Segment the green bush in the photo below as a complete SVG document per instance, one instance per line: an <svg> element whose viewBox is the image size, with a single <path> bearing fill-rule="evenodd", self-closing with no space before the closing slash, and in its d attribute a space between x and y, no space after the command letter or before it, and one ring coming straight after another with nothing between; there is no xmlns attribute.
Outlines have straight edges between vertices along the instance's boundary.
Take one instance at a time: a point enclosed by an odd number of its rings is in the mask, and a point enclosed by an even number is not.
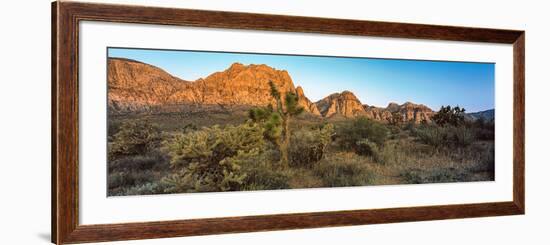
<svg viewBox="0 0 550 245"><path fill-rule="evenodd" d="M286 189L290 188L289 182L290 178L289 176L283 173L278 170L268 166L264 165L257 165L257 166L245 169L246 174L246 178L244 180L244 184L240 190L267 190L282 189Z"/></svg>
<svg viewBox="0 0 550 245"><path fill-rule="evenodd" d="M449 128L450 138L452 143L459 146L467 146L472 144L475 140L475 134L471 128L463 127L465 126L461 126L459 127L453 127Z"/></svg>
<svg viewBox="0 0 550 245"><path fill-rule="evenodd" d="M334 133L334 128L333 124L325 124L322 128L310 130L304 129L295 131L291 138L290 153L291 166L298 167L304 167L308 168L313 166L313 164L319 162L326 153L329 144Z"/></svg>
<svg viewBox="0 0 550 245"><path fill-rule="evenodd" d="M372 142L367 139L363 139L356 142L356 153L360 155L371 156L376 161L380 160L379 159L379 149L378 145L373 142Z"/></svg>
<svg viewBox="0 0 550 245"><path fill-rule="evenodd" d="M142 155L157 148L161 141L160 130L157 125L144 121L129 121L121 124L117 133L112 136L112 142L108 144L108 151L109 159L115 159L123 156Z"/></svg>
<svg viewBox="0 0 550 245"><path fill-rule="evenodd" d="M442 126L449 125L453 126L457 126L464 125L465 121L465 116L464 118L465 110L465 109L458 106L451 108L451 106L442 106L438 112L437 112L433 115L432 119L437 125Z"/></svg>
<svg viewBox="0 0 550 245"><path fill-rule="evenodd" d="M351 124L345 125L339 129L338 135L341 145L346 148L351 149L358 150L357 146L357 142L367 139L371 142L375 143L380 147L382 147L388 135L389 131L387 127L380 123L372 120L365 117L357 117Z"/></svg>
<svg viewBox="0 0 550 245"><path fill-rule="evenodd" d="M414 135L420 139L420 141L426 144L437 147L442 146L447 143L446 142L447 134L445 128L436 126L426 126L415 129L413 135Z"/></svg>
<svg viewBox="0 0 550 245"><path fill-rule="evenodd" d="M174 174L163 179L163 182L170 186L165 192L198 192L239 190L245 183L246 174L242 169L242 165L255 158L259 157L265 145L263 138L263 129L258 124L250 123L234 126L227 126L223 128L218 126L211 127L185 134L179 135L173 140L167 144L169 153L172 159L171 164L174 170Z"/></svg>

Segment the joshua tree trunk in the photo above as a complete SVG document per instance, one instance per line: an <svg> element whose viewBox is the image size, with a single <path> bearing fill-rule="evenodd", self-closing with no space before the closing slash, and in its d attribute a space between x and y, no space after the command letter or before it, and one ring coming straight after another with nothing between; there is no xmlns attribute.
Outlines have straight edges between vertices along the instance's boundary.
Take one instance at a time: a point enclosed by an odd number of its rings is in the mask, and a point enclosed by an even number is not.
<svg viewBox="0 0 550 245"><path fill-rule="evenodd" d="M283 138L281 142L280 148L281 160L280 158L282 168L287 168L289 165L289 151L290 139L289 122L289 118L286 117L288 116L284 116L283 119Z"/></svg>
<svg viewBox="0 0 550 245"><path fill-rule="evenodd" d="M298 105L298 97L295 93L291 92L287 92L284 94L284 98L281 98L281 93L275 84L271 81L269 81L272 96L275 100L276 104L275 112L279 115L282 120L282 135L278 136L277 142L280 152L280 165L283 169L289 167L289 157L290 139L290 135L289 123L292 116L296 116L303 112L304 108Z"/></svg>

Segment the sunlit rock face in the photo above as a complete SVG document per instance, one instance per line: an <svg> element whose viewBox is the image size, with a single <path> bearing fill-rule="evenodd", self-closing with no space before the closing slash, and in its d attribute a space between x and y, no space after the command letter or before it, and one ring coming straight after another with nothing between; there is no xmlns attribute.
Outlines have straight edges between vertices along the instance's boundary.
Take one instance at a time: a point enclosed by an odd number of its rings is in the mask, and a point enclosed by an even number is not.
<svg viewBox="0 0 550 245"><path fill-rule="evenodd" d="M296 87L289 73L284 70L279 70L263 64L257 65L244 65L236 62L223 71L213 73L205 78L201 78L195 81L187 81L173 76L158 67L132 60L111 57L108 61L108 104L110 113L140 112L154 110L169 111L188 110L192 108L203 110L218 110L222 108L264 106L276 103L271 95L270 80L274 83L281 94L294 93L298 96L298 104L304 108L305 112L318 116L329 118L336 116L348 118L363 116L376 120L386 122L390 121L396 113L401 114L402 121L411 121L417 123L424 121L430 122L434 112L426 106L409 102L403 104L391 103L385 108L364 105L351 91L344 91L340 93L334 93L314 103L306 96L306 92L301 86Z"/></svg>

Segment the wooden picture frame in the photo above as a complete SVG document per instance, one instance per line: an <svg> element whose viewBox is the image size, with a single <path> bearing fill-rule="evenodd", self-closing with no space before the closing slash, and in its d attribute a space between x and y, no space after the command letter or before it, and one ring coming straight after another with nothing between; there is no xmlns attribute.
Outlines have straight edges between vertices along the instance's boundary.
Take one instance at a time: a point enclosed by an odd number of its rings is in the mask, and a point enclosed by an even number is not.
<svg viewBox="0 0 550 245"><path fill-rule="evenodd" d="M210 11L119 5L96 4L59 1L52 3L52 92L51 102L52 106L52 183L52 242L59 244L127 240L259 231L342 226L447 219L525 214L524 186L525 180L524 142L525 60L525 31L396 23L304 17ZM238 29L365 36L495 43L502 44L513 44L513 129L513 201L503 202L374 209L250 216L116 224L86 225L79 224L79 86L78 78L79 68L79 22L84 20L123 23L132 23Z"/></svg>

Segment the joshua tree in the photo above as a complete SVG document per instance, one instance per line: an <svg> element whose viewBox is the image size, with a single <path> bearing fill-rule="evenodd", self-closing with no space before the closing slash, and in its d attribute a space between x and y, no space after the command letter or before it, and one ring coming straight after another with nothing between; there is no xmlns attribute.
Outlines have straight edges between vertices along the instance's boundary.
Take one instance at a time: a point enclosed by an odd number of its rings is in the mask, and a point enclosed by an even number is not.
<svg viewBox="0 0 550 245"><path fill-rule="evenodd" d="M286 92L284 98L281 98L281 94L276 85L271 80L269 83L271 96L275 99L275 108L271 104L265 108L256 108L249 111L249 115L252 120L263 122L265 129L264 136L275 144L276 144L280 152L280 163L283 168L289 167L289 151L291 134L289 126L291 118L298 115L304 111L304 108L298 105L298 96L294 93L290 92Z"/></svg>
<svg viewBox="0 0 550 245"><path fill-rule="evenodd" d="M464 117L465 113L465 109L458 106L451 108L451 106L445 106L447 107L442 106L441 108L432 118L435 123L441 126L443 126L449 124L455 126L459 126L464 124L465 123L465 119Z"/></svg>

